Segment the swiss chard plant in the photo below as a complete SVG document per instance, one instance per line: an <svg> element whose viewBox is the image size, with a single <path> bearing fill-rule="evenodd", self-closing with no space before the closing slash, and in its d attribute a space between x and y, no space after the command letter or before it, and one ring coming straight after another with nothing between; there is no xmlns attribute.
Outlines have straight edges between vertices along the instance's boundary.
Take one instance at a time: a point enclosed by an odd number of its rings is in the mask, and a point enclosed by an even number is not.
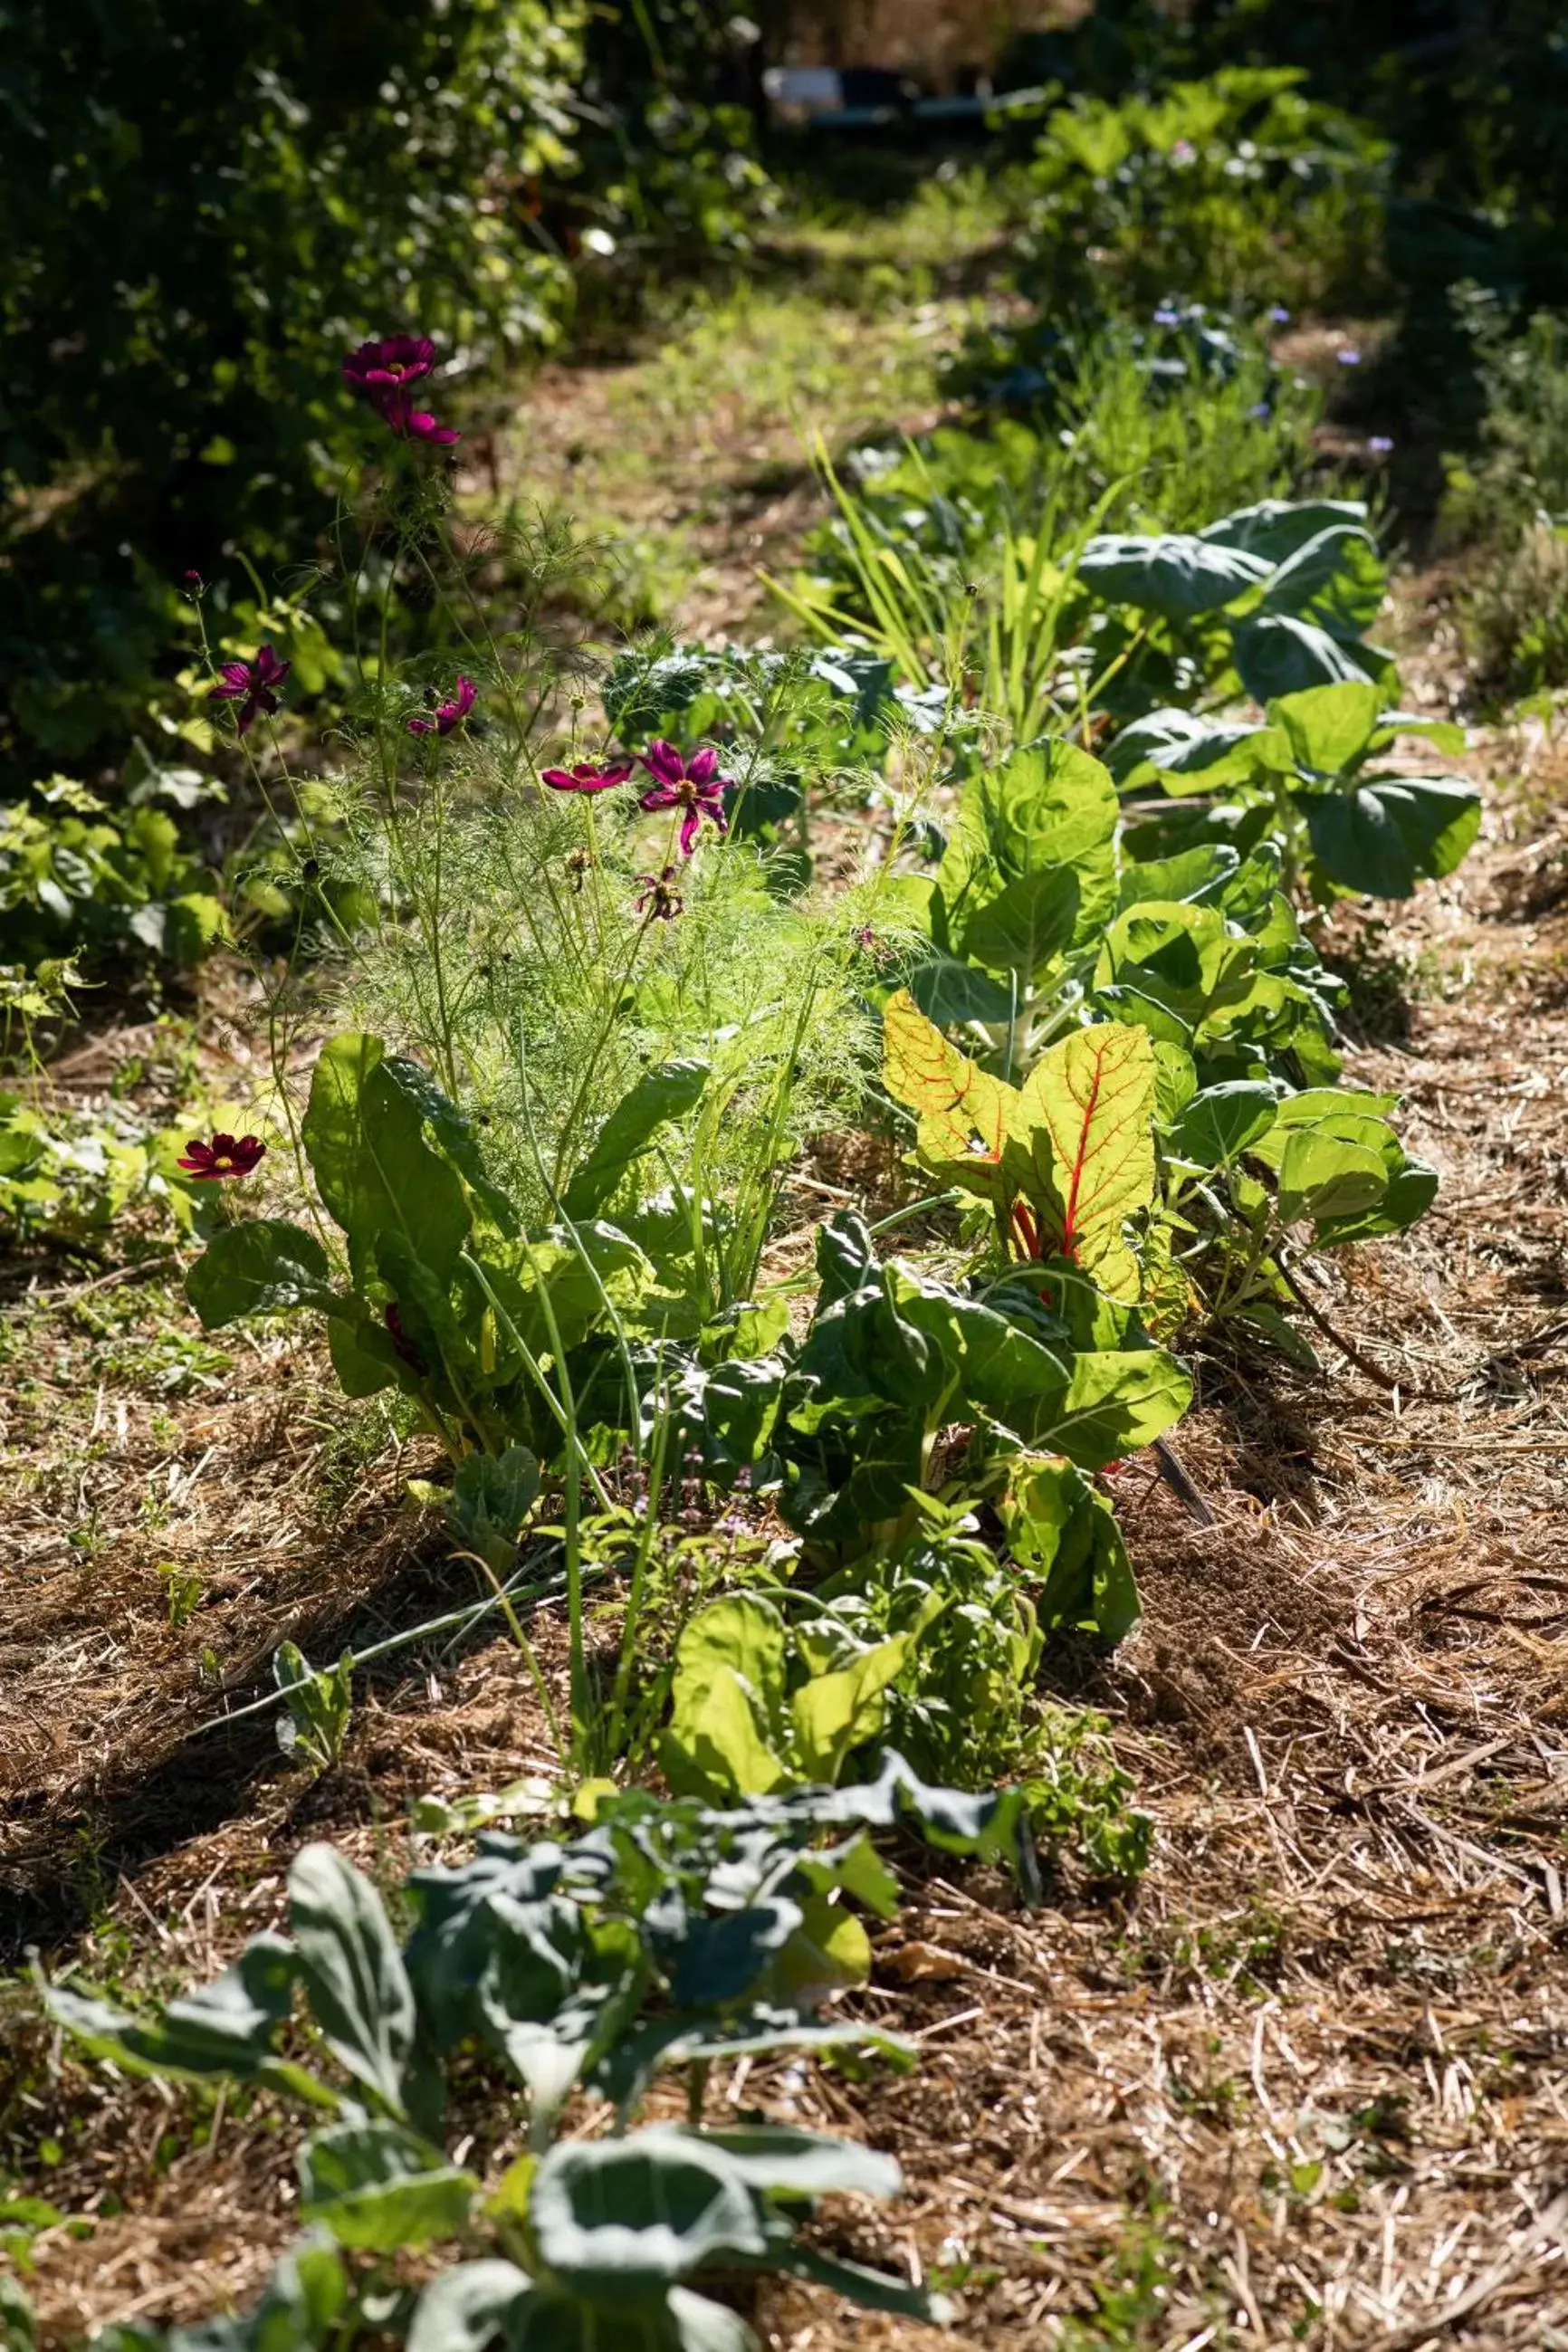
<svg viewBox="0 0 1568 2352"><path fill-rule="evenodd" d="M752 2332L709 2286L786 2271L877 2309L928 2320L942 2315L939 2297L813 2247L799 2230L815 2197L829 2191L895 2194L898 2167L849 2143L780 2124L703 2121L704 2092L712 2066L743 2057L847 2043L908 2064L913 2053L875 2027L820 2015L825 2000L867 1975L870 1948L852 1904L885 1919L896 1909L896 1884L871 1835L907 1821L946 1853L990 1855L1031 1870L1018 1791L970 1798L926 1786L891 1755L874 1782L752 1801L725 1812L643 1794L603 1795L592 1826L565 1842L485 1835L472 1862L415 1871L405 1890L416 1925L400 1948L376 1887L329 1845L306 1846L289 1869L288 1932L258 1935L217 1980L142 2018L61 1983L47 1990L50 2012L89 2052L132 2073L257 2085L297 2101L316 2119L299 2154L300 2217L309 2233L275 2273L254 2315L221 2325L224 2344L318 2343L330 2327L370 2323L414 2347L655 2345L681 2352L753 2347ZM514 2084L514 2102L489 2116L481 2156L446 2148L449 2078L475 2046ZM687 2070L689 2121L626 2128L660 2068ZM565 2102L580 2084L615 2103L616 2132L591 2142L561 2136ZM426 2249L424 2286L399 2284L393 2258ZM117 2332L125 2348L166 2340L134 2325Z"/></svg>

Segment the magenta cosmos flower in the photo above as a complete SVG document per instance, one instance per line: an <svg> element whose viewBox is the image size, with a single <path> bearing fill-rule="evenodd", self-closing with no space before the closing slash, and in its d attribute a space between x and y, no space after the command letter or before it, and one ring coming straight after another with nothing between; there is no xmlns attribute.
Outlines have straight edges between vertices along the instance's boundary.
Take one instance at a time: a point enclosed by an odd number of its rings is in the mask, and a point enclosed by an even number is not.
<svg viewBox="0 0 1568 2352"><path fill-rule="evenodd" d="M352 389L373 401L379 401L381 395L430 374L436 363L435 345L431 338L404 334L368 340L347 355L342 365L343 377Z"/></svg>
<svg viewBox="0 0 1568 2352"><path fill-rule="evenodd" d="M412 717L407 722L407 731L416 736L425 736L433 732L441 737L448 735L462 722L473 707L478 693L474 682L465 676L458 676L453 698L438 704L433 715Z"/></svg>
<svg viewBox="0 0 1568 2352"><path fill-rule="evenodd" d="M675 865L666 865L658 875L638 875L636 879L642 887L634 903L636 911L645 915L645 922L658 919L668 921L682 913L684 902L680 892L672 887L678 877Z"/></svg>
<svg viewBox="0 0 1568 2352"><path fill-rule="evenodd" d="M270 643L261 645L253 662L233 661L218 666L219 683L209 691L208 700L237 701L241 705L237 714L237 731L243 737L260 710L271 715L279 708L279 689L292 665L279 659Z"/></svg>
<svg viewBox="0 0 1568 2352"><path fill-rule="evenodd" d="M374 397L373 404L395 436L432 446L450 446L462 437L456 429L441 425L432 413L415 407L415 395L406 389L394 389Z"/></svg>
<svg viewBox="0 0 1568 2352"><path fill-rule="evenodd" d="M185 1154L179 1159L177 1166L195 1181L208 1181L249 1175L268 1149L254 1134L238 1139L228 1133L217 1132L208 1140L195 1139L187 1142Z"/></svg>
<svg viewBox="0 0 1568 2352"><path fill-rule="evenodd" d="M547 768L542 772L542 781L555 791L593 794L610 789L626 782L633 773L635 762L628 759L623 761L614 761L596 763L579 762L571 769Z"/></svg>
<svg viewBox="0 0 1568 2352"><path fill-rule="evenodd" d="M679 845L683 857L692 855L701 820L707 817L722 835L727 830L722 794L732 780L718 773L719 752L710 746L703 746L686 758L667 740L656 740L640 761L656 782L640 796L639 806L647 813L679 807L683 812L679 831Z"/></svg>

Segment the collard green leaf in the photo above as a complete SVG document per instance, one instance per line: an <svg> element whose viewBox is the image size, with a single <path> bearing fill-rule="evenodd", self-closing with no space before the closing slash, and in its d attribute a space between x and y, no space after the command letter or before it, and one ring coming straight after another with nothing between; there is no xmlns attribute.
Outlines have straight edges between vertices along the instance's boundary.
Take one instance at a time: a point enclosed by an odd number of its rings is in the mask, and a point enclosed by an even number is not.
<svg viewBox="0 0 1568 2352"><path fill-rule="evenodd" d="M1207 719L1176 706L1158 709L1123 728L1107 754L1107 768L1124 792L1155 781L1174 795L1205 792L1248 779L1267 764L1267 730L1254 723L1226 723Z"/></svg>
<svg viewBox="0 0 1568 2352"><path fill-rule="evenodd" d="M1071 1462L1046 1456L1021 1465L1001 1504L1011 1554L1042 1584L1037 1604L1042 1626L1093 1632L1110 1643L1121 1641L1140 1618L1140 1603L1133 1575L1109 1498L1097 1492Z"/></svg>
<svg viewBox="0 0 1568 2352"><path fill-rule="evenodd" d="M1278 1106L1273 1087L1260 1080L1227 1081L1200 1091L1189 1101L1173 1125L1170 1139L1172 1151L1203 1169L1228 1168L1275 1123Z"/></svg>
<svg viewBox="0 0 1568 2352"><path fill-rule="evenodd" d="M1043 867L1007 883L996 896L975 907L963 929L962 942L966 957L994 971L1011 971L1025 986L1073 942L1078 919L1080 894L1077 874L1070 866Z"/></svg>
<svg viewBox="0 0 1568 2352"><path fill-rule="evenodd" d="M1363 782L1352 790L1314 796L1306 803L1307 824L1314 856L1331 880L1370 896L1400 898L1411 896L1419 879L1444 877L1457 867L1475 840L1480 825L1481 802L1475 786L1458 779L1417 779L1384 777Z"/></svg>
<svg viewBox="0 0 1568 2352"><path fill-rule="evenodd" d="M788 2125L763 2124L721 2130L696 2131L685 2126L651 2126L648 2136L659 2130L679 2142L696 2141L700 2145L718 2148L754 2189L801 2198L837 2193L891 2198L901 2191L902 2171L893 2158L844 2139Z"/></svg>
<svg viewBox="0 0 1568 2352"><path fill-rule="evenodd" d="M481 2352L499 2337L510 2343L519 2340L519 2324L525 2307L541 2297L533 2281L515 2264L497 2258L462 2263L445 2271L423 2289L414 2311L407 2336L407 2352Z"/></svg>
<svg viewBox="0 0 1568 2352"><path fill-rule="evenodd" d="M363 2251L388 2253L462 2234L481 2183L402 2126L382 2119L345 2121L317 2134L303 2145L300 2157L300 2208L303 2216L327 2229L339 2243Z"/></svg>
<svg viewBox="0 0 1568 2352"><path fill-rule="evenodd" d="M458 1466L447 1514L448 1527L456 1540L482 1558L499 1574L510 1566L525 1520L540 1491L539 1459L526 1446L512 1445L499 1456L470 1453Z"/></svg>
<svg viewBox="0 0 1568 2352"><path fill-rule="evenodd" d="M1326 527L1287 557L1269 579L1258 609L1264 614L1304 614L1340 574L1357 562L1376 562L1376 544L1370 532L1358 525L1338 521Z"/></svg>
<svg viewBox="0 0 1568 2352"><path fill-rule="evenodd" d="M1105 535L1089 540L1079 560L1078 576L1108 602L1129 604L1177 619L1190 619L1223 609L1268 581L1274 567L1266 557L1189 534L1142 536Z"/></svg>
<svg viewBox="0 0 1568 2352"><path fill-rule="evenodd" d="M1325 1127L1296 1129L1288 1135L1279 1163L1278 1209L1282 1223L1358 1216L1375 1207L1383 1199L1388 1185L1388 1172L1381 1151L1374 1145L1337 1135Z"/></svg>
<svg viewBox="0 0 1568 2352"><path fill-rule="evenodd" d="M1234 512L1207 526L1198 535L1205 543L1240 549L1265 559L1270 565L1279 565L1325 530L1338 525L1365 525L1369 510L1364 501L1324 500L1300 502L1268 499Z"/></svg>
<svg viewBox="0 0 1568 2352"><path fill-rule="evenodd" d="M907 975L907 989L921 1010L935 1024L974 1022L993 1023L1008 1021L1017 1008L1013 990L979 967L948 955L935 954L921 963Z"/></svg>
<svg viewBox="0 0 1568 2352"><path fill-rule="evenodd" d="M741 2168L699 2138L663 2133L655 2127L617 2139L559 2143L545 2156L534 2178L528 2215L542 2263L557 2282L585 2300L611 2311L644 2306L663 2289L689 2277L706 2262L756 2261L770 2250L756 2196Z"/></svg>
<svg viewBox="0 0 1568 2352"><path fill-rule="evenodd" d="M1050 1445L1084 1469L1099 1469L1148 1444L1175 1423L1191 1405L1192 1379L1176 1359L1160 1349L1130 1350L1104 1350L1078 1356L1067 1394L1048 1419L1027 1433L1033 1442Z"/></svg>
<svg viewBox="0 0 1568 2352"><path fill-rule="evenodd" d="M696 1109L711 1075L708 1062L693 1058L671 1061L645 1072L609 1114L596 1136L592 1150L574 1172L562 1203L573 1220L596 1216L631 1167L647 1150L660 1127Z"/></svg>
<svg viewBox="0 0 1568 2352"><path fill-rule="evenodd" d="M997 769L983 768L967 782L938 876L931 912L932 935L940 948L951 950L984 906L1008 885L1037 874L1069 868L1076 879L1078 896L1073 931L1074 944L1093 938L1114 903L1116 889L1115 833L1120 814L1116 788L1100 762L1074 744L1053 738L1017 750Z"/></svg>
<svg viewBox="0 0 1568 2352"><path fill-rule="evenodd" d="M352 2074L373 2090L394 2116L405 2116L416 2032L415 1999L384 1907L374 1886L331 1846L318 1842L300 1850L289 1873L289 1921L298 1954L298 1968L314 2015L334 2053Z"/></svg>
<svg viewBox="0 0 1568 2352"><path fill-rule="evenodd" d="M1269 726L1283 734L1293 764L1310 772L1332 775L1364 755L1376 731L1383 698L1380 687L1367 680L1317 687L1275 698L1268 707Z"/></svg>
<svg viewBox="0 0 1568 2352"><path fill-rule="evenodd" d="M184 1286L205 1329L215 1328L248 1316L307 1307L331 1314L346 1303L332 1287L331 1264L323 1248L312 1234L287 1219L255 1219L218 1229L187 1274Z"/></svg>
<svg viewBox="0 0 1568 2352"><path fill-rule="evenodd" d="M1278 698L1318 686L1377 679L1384 674L1387 662L1373 648L1349 645L1311 621L1297 615L1281 614L1253 617L1238 625L1233 636L1233 656L1244 689L1255 701L1266 705Z"/></svg>
<svg viewBox="0 0 1568 2352"><path fill-rule="evenodd" d="M250 1939L236 1961L208 1986L171 2001L158 2015L144 2019L62 1987L49 1987L45 1997L48 2012L97 2054L138 2073L198 2079L216 2074L249 2082L269 2065L279 2025L289 2013L297 1969L295 1948L286 1937L265 1933Z"/></svg>

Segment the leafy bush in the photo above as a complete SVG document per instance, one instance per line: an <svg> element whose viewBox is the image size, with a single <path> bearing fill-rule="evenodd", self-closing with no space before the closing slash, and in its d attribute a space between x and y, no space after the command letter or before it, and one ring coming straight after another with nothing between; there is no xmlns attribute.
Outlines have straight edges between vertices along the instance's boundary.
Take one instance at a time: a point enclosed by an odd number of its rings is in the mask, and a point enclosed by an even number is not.
<svg viewBox="0 0 1568 2352"><path fill-rule="evenodd" d="M1364 125L1306 95L1300 70L1229 67L1203 80L1175 80L1152 97L1077 98L1047 114L1030 169L1031 205L1017 248L1020 289L1047 316L1105 303L1142 310L1171 296L1254 312L1273 304L1322 303L1348 284L1363 293L1375 264L1384 202L1387 149Z"/></svg>
<svg viewBox="0 0 1568 2352"><path fill-rule="evenodd" d="M176 806L202 790L202 779L191 772L163 772L145 767L121 808L112 809L92 791L65 776L56 776L34 788L41 809L21 803L0 804L0 957L32 966L70 954L152 952L175 963L195 962L227 929L224 910L206 873L182 845L177 819L154 801L164 791L176 794Z"/></svg>

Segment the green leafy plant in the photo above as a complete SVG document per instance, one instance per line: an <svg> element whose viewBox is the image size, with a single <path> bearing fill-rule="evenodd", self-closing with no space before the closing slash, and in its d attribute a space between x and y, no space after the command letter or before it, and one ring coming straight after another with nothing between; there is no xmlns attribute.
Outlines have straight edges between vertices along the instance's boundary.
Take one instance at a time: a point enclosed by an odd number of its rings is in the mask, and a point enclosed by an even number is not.
<svg viewBox="0 0 1568 2352"><path fill-rule="evenodd" d="M1425 738L1447 753L1464 749L1465 732L1458 724L1387 709L1382 684L1346 680L1268 698L1266 725L1207 723L1176 709L1159 711L1123 730L1110 753L1110 765L1125 793L1152 782L1182 800L1222 790L1231 809L1250 803L1278 821L1280 845L1323 896L1338 894L1407 898L1421 879L1439 878L1455 870L1477 837L1481 816L1480 793L1464 778L1415 776L1377 765L1401 739ZM1160 845L1205 830L1201 803L1190 829L1166 824L1152 836Z"/></svg>
<svg viewBox="0 0 1568 2352"><path fill-rule="evenodd" d="M0 954L32 966L69 954L161 956L176 964L196 961L227 929L224 909L208 876L181 844L176 818L149 794L113 810L98 794L66 776L56 776L34 788L38 808L22 801L0 805ZM172 771L174 789L201 788L201 778ZM172 772L148 771L154 782Z"/></svg>
<svg viewBox="0 0 1568 2352"><path fill-rule="evenodd" d="M299 1756L319 1772L336 1765L341 1759L352 1718L352 1655L345 1654L332 1669L312 1670L296 1644L284 1642L273 1656L274 1681L283 1699L283 1709L277 1720L279 1744L287 1757Z"/></svg>
<svg viewBox="0 0 1568 2352"><path fill-rule="evenodd" d="M908 1818L945 1851L1018 1857L1023 1815L1016 1793L969 1798L924 1787L896 1757L875 1781L851 1790L809 1791L721 1813L637 1794L605 1797L591 1827L566 1844L487 1835L470 1864L416 1871L407 1885L418 1925L400 1951L376 1889L328 1845L307 1846L290 1867L289 1931L257 1936L219 1979L144 2020L58 1983L46 1994L52 2015L92 2053L132 2072L261 2084L292 2096L322 2119L300 2149L300 2213L313 2234L276 2275L262 2303L302 2315L306 2342L365 2294L410 2345L482 2344L538 2321L552 2343L605 2343L619 2328L668 2347L751 2344L750 2331L700 2292L708 2272L791 2271L873 2307L930 2319L941 2308L925 2292L808 2247L797 2227L813 2197L831 2189L894 2193L898 2168L843 2142L772 2124L704 2128L701 2095L712 2064L761 2051L859 2043L907 2063L902 2045L872 2027L816 2018L826 1994L865 1975L868 1947L845 1896L889 1916L896 1885L868 1834ZM445 2153L441 2137L447 2070L472 2042L507 2067L525 2095L528 2147L490 2181ZM623 2130L592 2144L555 2138L566 2094L581 2081L615 2100ZM402 2248L458 2250L411 2305L381 2296L378 2266ZM691 2121L625 2131L659 2068L689 2068ZM284 2054L280 2044L300 1991L315 2028L310 2064ZM323 2071L316 2053L330 2054L350 2088ZM129 2327L122 2347L163 2340ZM369 2268L357 2282L336 2249Z"/></svg>

